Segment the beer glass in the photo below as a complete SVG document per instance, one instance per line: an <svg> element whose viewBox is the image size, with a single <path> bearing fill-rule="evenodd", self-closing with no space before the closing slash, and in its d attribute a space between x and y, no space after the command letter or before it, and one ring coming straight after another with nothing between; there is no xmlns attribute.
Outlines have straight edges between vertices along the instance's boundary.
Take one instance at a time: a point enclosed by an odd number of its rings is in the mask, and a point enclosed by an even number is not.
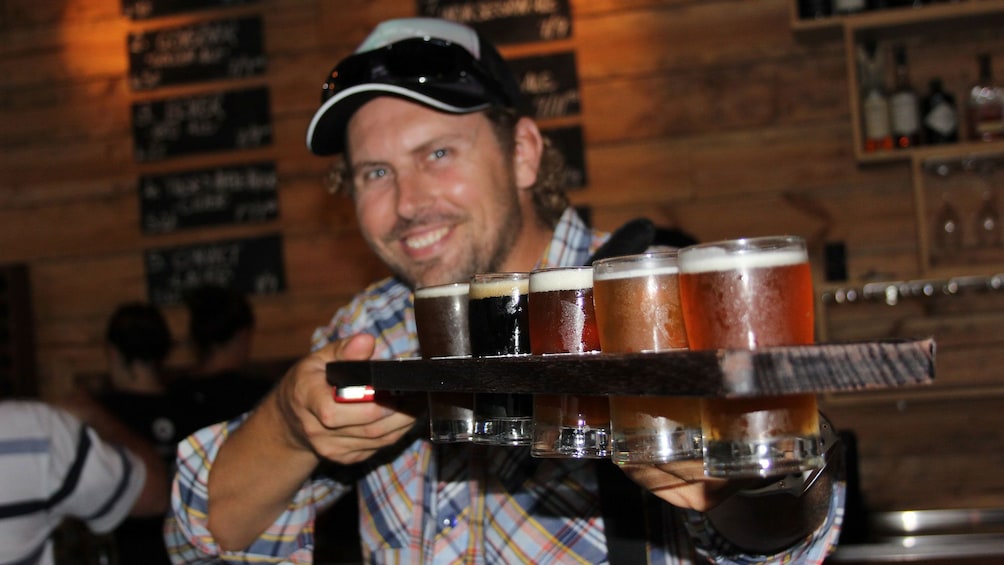
<svg viewBox="0 0 1004 565"><path fill-rule="evenodd" d="M680 250L680 284L684 319L691 349L700 350L725 348L744 349L772 346L813 344L814 338L813 288L805 241L792 235L732 240L691 246ZM819 423L815 394L801 394L775 397L705 398L701 400L703 425L705 471L711 477L762 477L803 471L821 465Z"/></svg>
<svg viewBox="0 0 1004 565"><path fill-rule="evenodd" d="M529 321L531 350L533 354L580 354L600 351L593 304L593 272L590 266L573 267L542 269L531 272L529 282ZM536 457L604 458L608 456L609 405L606 396L535 394L533 409L533 442L530 453Z"/></svg>
<svg viewBox="0 0 1004 565"><path fill-rule="evenodd" d="M469 283L463 282L417 288L414 293L414 310L418 341L423 358L456 357L470 356L470 344L468 326ZM466 442L472 440L473 426L473 393L428 392L430 435L431 441L441 443Z"/></svg>
<svg viewBox="0 0 1004 565"><path fill-rule="evenodd" d="M653 352L687 348L688 344L680 307L679 274L676 251L667 251L614 257L594 262L594 303L602 353ZM609 401L610 414L611 458L615 463L662 463L685 460L699 460L702 454L699 402L697 398L665 396L610 396Z"/></svg>
<svg viewBox="0 0 1004 565"><path fill-rule="evenodd" d="M470 279L469 296L469 331L472 356L481 357L530 354L528 306L529 272L487 273L476 274ZM532 394L484 393L474 394L474 415L475 419L473 439L475 443L498 445L529 445L532 441Z"/></svg>

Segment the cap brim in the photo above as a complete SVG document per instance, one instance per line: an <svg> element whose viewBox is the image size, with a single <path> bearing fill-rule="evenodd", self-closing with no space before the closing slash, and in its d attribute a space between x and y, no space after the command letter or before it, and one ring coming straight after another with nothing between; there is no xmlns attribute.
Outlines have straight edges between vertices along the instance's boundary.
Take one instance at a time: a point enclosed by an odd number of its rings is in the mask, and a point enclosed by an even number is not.
<svg viewBox="0 0 1004 565"><path fill-rule="evenodd" d="M392 96L415 102L442 112L457 114L471 113L489 108L492 104L480 96L436 86L412 85L405 87L391 84L369 83L345 89L323 103L315 113L308 127L306 141L308 149L316 155L331 155L344 152L345 134L348 122L357 110L373 99L382 96Z"/></svg>

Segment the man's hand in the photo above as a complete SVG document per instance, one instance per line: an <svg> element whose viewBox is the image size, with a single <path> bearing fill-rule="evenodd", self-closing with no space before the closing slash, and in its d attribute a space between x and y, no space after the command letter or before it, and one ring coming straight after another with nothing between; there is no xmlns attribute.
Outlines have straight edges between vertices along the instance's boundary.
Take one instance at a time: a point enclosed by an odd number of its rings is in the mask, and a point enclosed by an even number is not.
<svg viewBox="0 0 1004 565"><path fill-rule="evenodd" d="M209 528L220 547L229 550L245 549L285 510L295 494L323 459L346 465L362 461L401 439L414 425L415 417L393 402L335 403L333 387L326 380L326 364L335 360L369 360L374 350L374 337L367 335L358 335L332 343L301 360L291 368L252 414L222 445L209 475Z"/></svg>
<svg viewBox="0 0 1004 565"><path fill-rule="evenodd" d="M326 363L339 360L367 360L373 354L373 336L357 335L331 344L302 360L292 368L277 388L274 401L285 422L292 444L303 449L309 449L320 457L346 465L360 462L370 457L382 448L392 445L404 436L415 424L414 410L401 400L390 397L371 402L339 403L334 401L332 387L326 380Z"/></svg>
<svg viewBox="0 0 1004 565"><path fill-rule="evenodd" d="M657 465L653 464L629 464L621 466L622 470L635 482L667 502L675 506L705 512L713 508L726 498L738 490L748 486L747 481L731 481L706 477L703 468L703 462L699 459Z"/></svg>

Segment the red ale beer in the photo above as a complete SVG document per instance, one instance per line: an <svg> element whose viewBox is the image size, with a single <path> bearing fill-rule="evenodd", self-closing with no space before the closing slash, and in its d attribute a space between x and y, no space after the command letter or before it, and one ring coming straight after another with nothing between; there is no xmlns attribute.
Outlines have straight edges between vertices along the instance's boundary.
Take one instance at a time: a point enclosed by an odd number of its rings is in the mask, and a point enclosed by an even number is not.
<svg viewBox="0 0 1004 565"><path fill-rule="evenodd" d="M801 238L784 236L734 240L691 246L680 251L682 307L691 349L752 349L771 346L809 345L814 342L814 298L810 268L804 242ZM727 477L764 476L802 471L820 464L819 423L815 394L776 397L753 397L737 399L708 398L701 400L706 470L710 475Z"/></svg>
<svg viewBox="0 0 1004 565"><path fill-rule="evenodd" d="M470 356L470 344L468 326L469 284L464 282L418 288L414 294L414 308L417 336L423 358ZM473 395L468 393L429 392L430 426L430 439L435 442L465 442L472 440L473 426Z"/></svg>
<svg viewBox="0 0 1004 565"><path fill-rule="evenodd" d="M591 267L581 266L535 270L531 273L529 284L529 313L531 350L533 354L591 353L600 351L593 304L593 272ZM559 457L604 458L608 456L609 405L606 396L535 394L534 399L534 440L531 452L535 457Z"/></svg>
<svg viewBox="0 0 1004 565"><path fill-rule="evenodd" d="M682 317L679 289L679 269L675 252L656 252L605 259L594 263L594 299L601 349L605 353L628 353L687 349L688 341ZM611 423L611 459L618 463L663 463L672 461L701 459L701 428L699 402L694 398L665 396L613 396L609 398Z"/></svg>
<svg viewBox="0 0 1004 565"><path fill-rule="evenodd" d="M529 288L529 272L524 272L475 274L471 279L469 289L469 336L472 356L480 357L530 354L528 298ZM529 445L532 441L532 394L476 393L474 401L475 428L473 442L497 445Z"/></svg>

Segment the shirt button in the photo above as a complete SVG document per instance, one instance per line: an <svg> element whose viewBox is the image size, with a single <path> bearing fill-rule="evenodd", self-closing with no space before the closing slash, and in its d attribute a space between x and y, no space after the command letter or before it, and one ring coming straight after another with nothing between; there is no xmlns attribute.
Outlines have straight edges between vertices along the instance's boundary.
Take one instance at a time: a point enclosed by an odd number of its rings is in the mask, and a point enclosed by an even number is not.
<svg viewBox="0 0 1004 565"><path fill-rule="evenodd" d="M457 516L453 515L442 518L442 529L447 529L455 527L457 524Z"/></svg>

